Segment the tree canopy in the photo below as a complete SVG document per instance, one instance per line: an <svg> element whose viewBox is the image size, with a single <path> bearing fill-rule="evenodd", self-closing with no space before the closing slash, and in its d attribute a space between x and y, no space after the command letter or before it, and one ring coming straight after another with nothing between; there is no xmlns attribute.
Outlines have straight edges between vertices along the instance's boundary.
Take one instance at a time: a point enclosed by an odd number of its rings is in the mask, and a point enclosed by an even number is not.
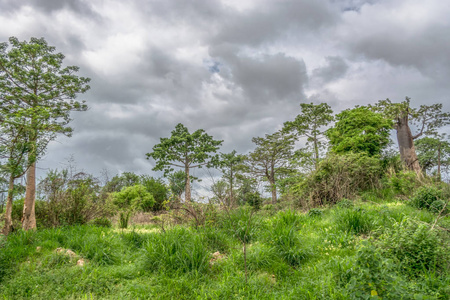
<svg viewBox="0 0 450 300"><path fill-rule="evenodd" d="M45 144L54 139L57 133L62 133L70 137L73 129L68 126L71 111L82 111L87 109L86 103L75 100L77 94L86 92L90 88L88 84L89 78L74 75L80 69L75 66L62 67L64 55L60 53L55 53L55 47L48 45L44 38L31 38L29 42L25 41L21 42L16 37L10 37L9 43L0 43L0 114L9 118L20 117L28 128L26 132L31 145L30 150L27 154L29 167L27 175L27 189L25 199L23 215L23 227L25 230L37 227L34 212L34 206L36 185L35 180L35 162L37 158L37 144Z"/></svg>
<svg viewBox="0 0 450 300"><path fill-rule="evenodd" d="M337 123L327 131L327 135L330 141L331 150L336 153L342 153L351 152L358 153L363 152L370 156L379 155L383 149L389 142L389 131L392 127L392 121L386 118L381 114L372 111L366 107L359 107L349 110L345 110L336 116Z"/></svg>
<svg viewBox="0 0 450 300"><path fill-rule="evenodd" d="M184 168L186 175L185 193L186 201L191 201L190 179L189 170L192 168L200 168L208 164L213 156L211 155L216 152L223 141L219 140L215 140L202 129L197 130L191 134L183 124L179 123L172 132L170 138L160 138L160 143L153 147L153 152L147 154L147 159L152 158L156 161L156 165L152 170L163 171L165 175L173 171L173 167L177 167Z"/></svg>

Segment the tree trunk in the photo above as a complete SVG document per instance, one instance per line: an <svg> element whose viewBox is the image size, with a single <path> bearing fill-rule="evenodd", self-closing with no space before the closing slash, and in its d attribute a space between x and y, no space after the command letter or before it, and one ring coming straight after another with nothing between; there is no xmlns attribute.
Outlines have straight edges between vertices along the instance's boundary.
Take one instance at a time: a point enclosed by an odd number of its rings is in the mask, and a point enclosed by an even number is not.
<svg viewBox="0 0 450 300"><path fill-rule="evenodd" d="M35 199L36 183L35 179L36 167L36 162L33 162L30 166L27 172L27 178L26 191L24 203L22 222L22 226L23 230L28 230L36 228L35 207Z"/></svg>
<svg viewBox="0 0 450 300"><path fill-rule="evenodd" d="M319 152L318 145L317 136L314 136L314 153L315 157L314 158L315 168L316 172L318 170L319 158Z"/></svg>
<svg viewBox="0 0 450 300"><path fill-rule="evenodd" d="M406 112L405 115L399 118L398 117L396 130L397 132L397 137L401 159L404 164L408 170L415 171L418 175L421 174L421 171L414 145L412 134L408 122L408 116Z"/></svg>
<svg viewBox="0 0 450 300"><path fill-rule="evenodd" d="M186 179L185 184L185 202L189 203L190 201L191 203L191 194L190 179L189 170L189 166L186 165L185 168Z"/></svg>
<svg viewBox="0 0 450 300"><path fill-rule="evenodd" d="M14 179L12 175L9 180L9 185L7 199L5 215L5 223L2 232L4 235L8 235L10 233L12 225L12 211L13 199Z"/></svg>
<svg viewBox="0 0 450 300"><path fill-rule="evenodd" d="M438 165L437 174L437 178L440 183L441 179L441 142L439 142L438 151Z"/></svg>

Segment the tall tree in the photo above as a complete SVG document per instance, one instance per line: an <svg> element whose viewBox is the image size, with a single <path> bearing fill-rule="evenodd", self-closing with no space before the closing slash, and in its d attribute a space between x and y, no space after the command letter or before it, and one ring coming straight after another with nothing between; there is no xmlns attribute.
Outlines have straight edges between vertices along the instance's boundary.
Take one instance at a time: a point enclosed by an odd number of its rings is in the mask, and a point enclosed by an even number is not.
<svg viewBox="0 0 450 300"><path fill-rule="evenodd" d="M328 129L326 133L330 141L332 151L336 153L345 153L350 152L359 153L363 152L370 156L379 155L384 148L389 144L389 132L392 127L392 121L385 118L382 114L374 112L366 107L358 107L342 111L336 117L337 122L334 127Z"/></svg>
<svg viewBox="0 0 450 300"><path fill-rule="evenodd" d="M79 77L74 74L80 69L75 66L63 67L64 54L55 53L55 47L49 46L43 38L31 38L29 42L25 41L21 42L12 36L9 40L9 48L7 43L0 43L0 113L7 115L22 113L22 117L29 121L31 132L29 136L32 148L28 155L30 166L27 172L27 183L22 222L23 229L27 230L37 227L34 213L36 184L35 175L36 169L37 145L41 139L53 140L57 132L70 136L72 132L72 128L68 126L71 111L82 111L88 109L84 102L75 101L77 94L86 92L89 88L89 78Z"/></svg>
<svg viewBox="0 0 450 300"><path fill-rule="evenodd" d="M277 203L277 195L276 182L279 175L285 174L290 171L290 164L293 154L294 140L294 136L286 134L280 131L270 135L266 135L265 138L258 137L251 139L256 145L256 149L248 155L247 164L249 172L259 177L266 179L269 183L272 196L272 203Z"/></svg>
<svg viewBox="0 0 450 300"><path fill-rule="evenodd" d="M146 154L147 159L152 158L156 161L156 165L152 170L164 171L165 176L174 170L173 167L177 167L184 168L185 174L185 198L186 202L191 202L191 192L190 169L195 168L200 168L208 164L212 158L212 153L216 152L223 141L219 140L215 140L202 129L197 130L191 134L183 124L179 123L172 132L171 138L160 138L160 143L153 147L153 152Z"/></svg>
<svg viewBox="0 0 450 300"><path fill-rule="evenodd" d="M294 121L285 122L283 130L287 132L294 132L298 137L306 136L308 146L312 146L315 167L317 170L320 157L320 150L324 145L325 132L324 127L334 120L333 112L327 103L321 103L316 105L312 103L309 104L305 103L300 103L301 110L301 114L297 115Z"/></svg>
<svg viewBox="0 0 450 300"><path fill-rule="evenodd" d="M434 138L430 137L424 137L417 140L416 145L417 153L420 164L422 168L425 173L429 172L432 168L437 167L437 175L439 180L441 176L441 167L450 165L450 143L441 137Z"/></svg>
<svg viewBox="0 0 450 300"><path fill-rule="evenodd" d="M223 172L223 177L226 181L228 185L228 197L229 201L228 205L233 205L235 202L234 189L234 185L236 178L236 176L240 170L242 170L243 163L245 159L245 155L240 155L234 150L229 153L221 153L218 158L218 164L217 162L218 168Z"/></svg>
<svg viewBox="0 0 450 300"><path fill-rule="evenodd" d="M414 143L415 140L424 135L433 135L437 134L437 129L450 123L450 114L442 111L442 104L422 105L417 109L410 107L410 98L406 96L405 100L399 103L393 103L390 99L381 100L375 105L370 107L374 110L381 112L394 121L394 128L396 131L399 150L401 159L406 167L406 168L414 171L420 175L421 170ZM418 129L417 133L413 135L410 126L412 124L416 125Z"/></svg>

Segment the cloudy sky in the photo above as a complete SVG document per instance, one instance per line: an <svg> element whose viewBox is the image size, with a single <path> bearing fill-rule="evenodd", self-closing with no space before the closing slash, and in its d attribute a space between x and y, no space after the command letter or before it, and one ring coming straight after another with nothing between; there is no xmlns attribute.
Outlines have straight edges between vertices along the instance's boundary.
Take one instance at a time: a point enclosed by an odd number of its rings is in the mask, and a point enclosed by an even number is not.
<svg viewBox="0 0 450 300"><path fill-rule="evenodd" d="M49 146L47 155L39 164L42 173L49 168L60 168L71 154L80 168L95 174L106 168L110 174L126 171L151 174L154 162L146 160L145 154L163 137L168 137L177 123L182 123L192 131L202 128L218 139L224 140L222 152L237 151L245 153L254 148L250 138L276 132L286 120L293 120L299 112L299 103L328 102L335 112L358 105L373 103L380 99L402 100L407 96L411 97L413 105L443 103L446 111L450 111L450 1L444 0L213 0L97 0L36 0L30 1L0 0L0 42L13 35L24 41L34 37L43 37L60 52L66 55L65 64L80 66L79 75L91 77L91 90L78 98L87 101L90 108L87 112L73 113L73 138L60 137Z"/></svg>

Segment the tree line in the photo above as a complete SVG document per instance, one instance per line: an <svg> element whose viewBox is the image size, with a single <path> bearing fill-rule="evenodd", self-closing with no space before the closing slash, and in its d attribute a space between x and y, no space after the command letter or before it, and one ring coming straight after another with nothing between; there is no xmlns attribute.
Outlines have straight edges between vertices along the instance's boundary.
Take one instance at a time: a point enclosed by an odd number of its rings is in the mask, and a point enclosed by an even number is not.
<svg viewBox="0 0 450 300"><path fill-rule="evenodd" d="M191 169L204 167L220 169L224 177L213 185L212 190L217 200L227 205L234 205L238 202L259 203L261 197L254 188L258 180L266 181L272 202L276 204L279 191L303 189L308 180L330 180L330 170L340 164L351 166L345 160L352 155L366 169L377 164L381 164L395 156L387 154L392 129L396 132L399 157L404 168L413 171L420 177L437 167L437 176L440 177L441 167L450 165L450 145L445 136L438 133L438 129L450 123L450 114L442 111L442 104L422 105L417 108L412 107L410 99L399 102L381 100L372 105L360 106L345 110L335 115L327 103L300 103L300 113L294 120L285 122L281 130L252 139L256 149L246 154L240 154L235 151L228 153L218 153L223 141L216 140L202 129L191 132L181 123L177 125L169 137L162 138L146 156L155 161L154 171L162 171L171 184L162 191L164 184L160 179L148 178L133 178L133 185L120 185L109 192L115 192L114 201L117 206L137 205L144 209L160 209L167 196L156 199L155 194L159 188L166 196L170 192L178 201L184 192L186 202L192 201L191 184L196 178L191 175ZM8 43L0 43L0 169L7 192L4 233L11 231L11 216L16 179L26 176L25 194L21 221L23 230L36 228L35 206L36 194L36 162L44 155L48 144L60 134L71 136L73 129L69 126L71 111L84 111L88 108L85 102L76 100L77 96L89 90L90 79L76 75L79 69L75 66L63 66L64 55L59 53L42 38L32 38L28 41L20 41L12 36ZM89 193L90 184L95 185L94 181L88 184L84 180L90 177L79 173L79 178L62 180L71 190L71 200L81 196L76 193ZM298 139L305 139L305 146L296 150ZM132 204L133 195L146 201ZM52 199L59 196L50 192L46 199ZM47 179L50 187L54 184L48 174ZM63 174L53 174L55 178L65 178ZM121 176L115 176L116 181L122 180ZM81 181L84 189L80 190Z"/></svg>

